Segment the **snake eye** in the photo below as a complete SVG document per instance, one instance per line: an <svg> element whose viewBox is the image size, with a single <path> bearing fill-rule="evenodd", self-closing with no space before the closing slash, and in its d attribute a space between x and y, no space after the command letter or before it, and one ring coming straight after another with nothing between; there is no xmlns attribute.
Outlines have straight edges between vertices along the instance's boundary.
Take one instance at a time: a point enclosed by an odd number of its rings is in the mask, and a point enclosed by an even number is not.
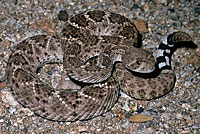
<svg viewBox="0 0 200 134"><path fill-rule="evenodd" d="M136 64L139 65L140 65L140 61L136 61Z"/></svg>

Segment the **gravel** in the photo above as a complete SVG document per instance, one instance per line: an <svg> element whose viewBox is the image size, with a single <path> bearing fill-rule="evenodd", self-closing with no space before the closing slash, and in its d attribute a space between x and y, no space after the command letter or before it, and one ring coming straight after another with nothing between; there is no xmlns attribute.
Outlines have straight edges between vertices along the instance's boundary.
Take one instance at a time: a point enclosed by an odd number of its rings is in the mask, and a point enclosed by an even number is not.
<svg viewBox="0 0 200 134"><path fill-rule="evenodd" d="M0 133L3 134L32 133L30 134L38 133L67 134L65 133L74 134L79 133L83 134L94 133L114 133L147 134L151 133L156 134L167 133L186 134L191 133L196 134L200 134L200 44L200 3L196 0L181 0L153 0L149 1L143 0L98 0L83 1L67 0L63 1L59 0L50 0L46 1L38 0L1 0L0 3ZM117 104L108 112L102 116L87 121L69 122L55 122L47 120L35 115L28 109L23 107L15 101L10 92L10 88L6 87L5 74L5 70L10 52L17 43L31 36L44 33L49 34L59 33L67 18L83 11L95 9L107 10L121 14L133 21L138 19L142 19L148 23L148 33L143 33L143 47L155 54L157 46L164 35L180 30L188 33L193 37L194 41L198 45L198 49L187 49L183 48L176 51L172 57L172 66L176 75L177 81L173 91L165 96L155 100L149 101L140 101L132 99L122 94ZM141 123L134 123L130 121L130 117L136 114L142 114L153 118L153 120Z"/></svg>

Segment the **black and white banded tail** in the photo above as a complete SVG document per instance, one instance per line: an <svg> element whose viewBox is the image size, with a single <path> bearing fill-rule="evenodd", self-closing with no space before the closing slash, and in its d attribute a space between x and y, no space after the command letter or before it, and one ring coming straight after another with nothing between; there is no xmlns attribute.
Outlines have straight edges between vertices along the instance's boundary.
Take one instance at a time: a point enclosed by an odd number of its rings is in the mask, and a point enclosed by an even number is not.
<svg viewBox="0 0 200 134"><path fill-rule="evenodd" d="M158 48L157 53L156 60L158 69L163 70L171 70L171 57L173 53L176 49L181 47L196 48L197 46L193 43L192 39L188 34L184 32L178 31L179 32L175 32L163 38L162 42L161 43Z"/></svg>

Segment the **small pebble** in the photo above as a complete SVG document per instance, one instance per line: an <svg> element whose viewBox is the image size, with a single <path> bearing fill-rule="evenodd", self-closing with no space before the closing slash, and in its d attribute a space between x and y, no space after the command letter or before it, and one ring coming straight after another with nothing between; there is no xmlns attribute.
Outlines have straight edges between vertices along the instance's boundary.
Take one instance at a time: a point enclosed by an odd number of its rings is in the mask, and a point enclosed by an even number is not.
<svg viewBox="0 0 200 134"><path fill-rule="evenodd" d="M66 10L61 10L58 15L58 19L63 21L67 21L68 19L68 14Z"/></svg>
<svg viewBox="0 0 200 134"><path fill-rule="evenodd" d="M141 107L135 111L138 113L141 113L145 110L143 109L145 108Z"/></svg>
<svg viewBox="0 0 200 134"><path fill-rule="evenodd" d="M137 4L133 4L132 8L131 9L131 10L136 9L140 8L139 7L139 5Z"/></svg>
<svg viewBox="0 0 200 134"><path fill-rule="evenodd" d="M194 8L195 13L199 15L200 15L200 6L198 6Z"/></svg>
<svg viewBox="0 0 200 134"><path fill-rule="evenodd" d="M6 87L6 84L4 82L0 82L0 89L2 89Z"/></svg>

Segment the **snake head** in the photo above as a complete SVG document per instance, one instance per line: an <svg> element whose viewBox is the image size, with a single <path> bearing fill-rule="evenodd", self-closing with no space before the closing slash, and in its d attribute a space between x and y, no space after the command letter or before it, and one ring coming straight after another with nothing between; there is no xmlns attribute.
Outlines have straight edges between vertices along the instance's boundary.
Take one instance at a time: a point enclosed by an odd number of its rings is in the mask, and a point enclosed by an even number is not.
<svg viewBox="0 0 200 134"><path fill-rule="evenodd" d="M131 47L122 57L122 62L128 70L130 70L134 72L143 73L149 73L154 71L155 67L155 60L152 54L151 54L147 51L143 49L139 48Z"/></svg>

